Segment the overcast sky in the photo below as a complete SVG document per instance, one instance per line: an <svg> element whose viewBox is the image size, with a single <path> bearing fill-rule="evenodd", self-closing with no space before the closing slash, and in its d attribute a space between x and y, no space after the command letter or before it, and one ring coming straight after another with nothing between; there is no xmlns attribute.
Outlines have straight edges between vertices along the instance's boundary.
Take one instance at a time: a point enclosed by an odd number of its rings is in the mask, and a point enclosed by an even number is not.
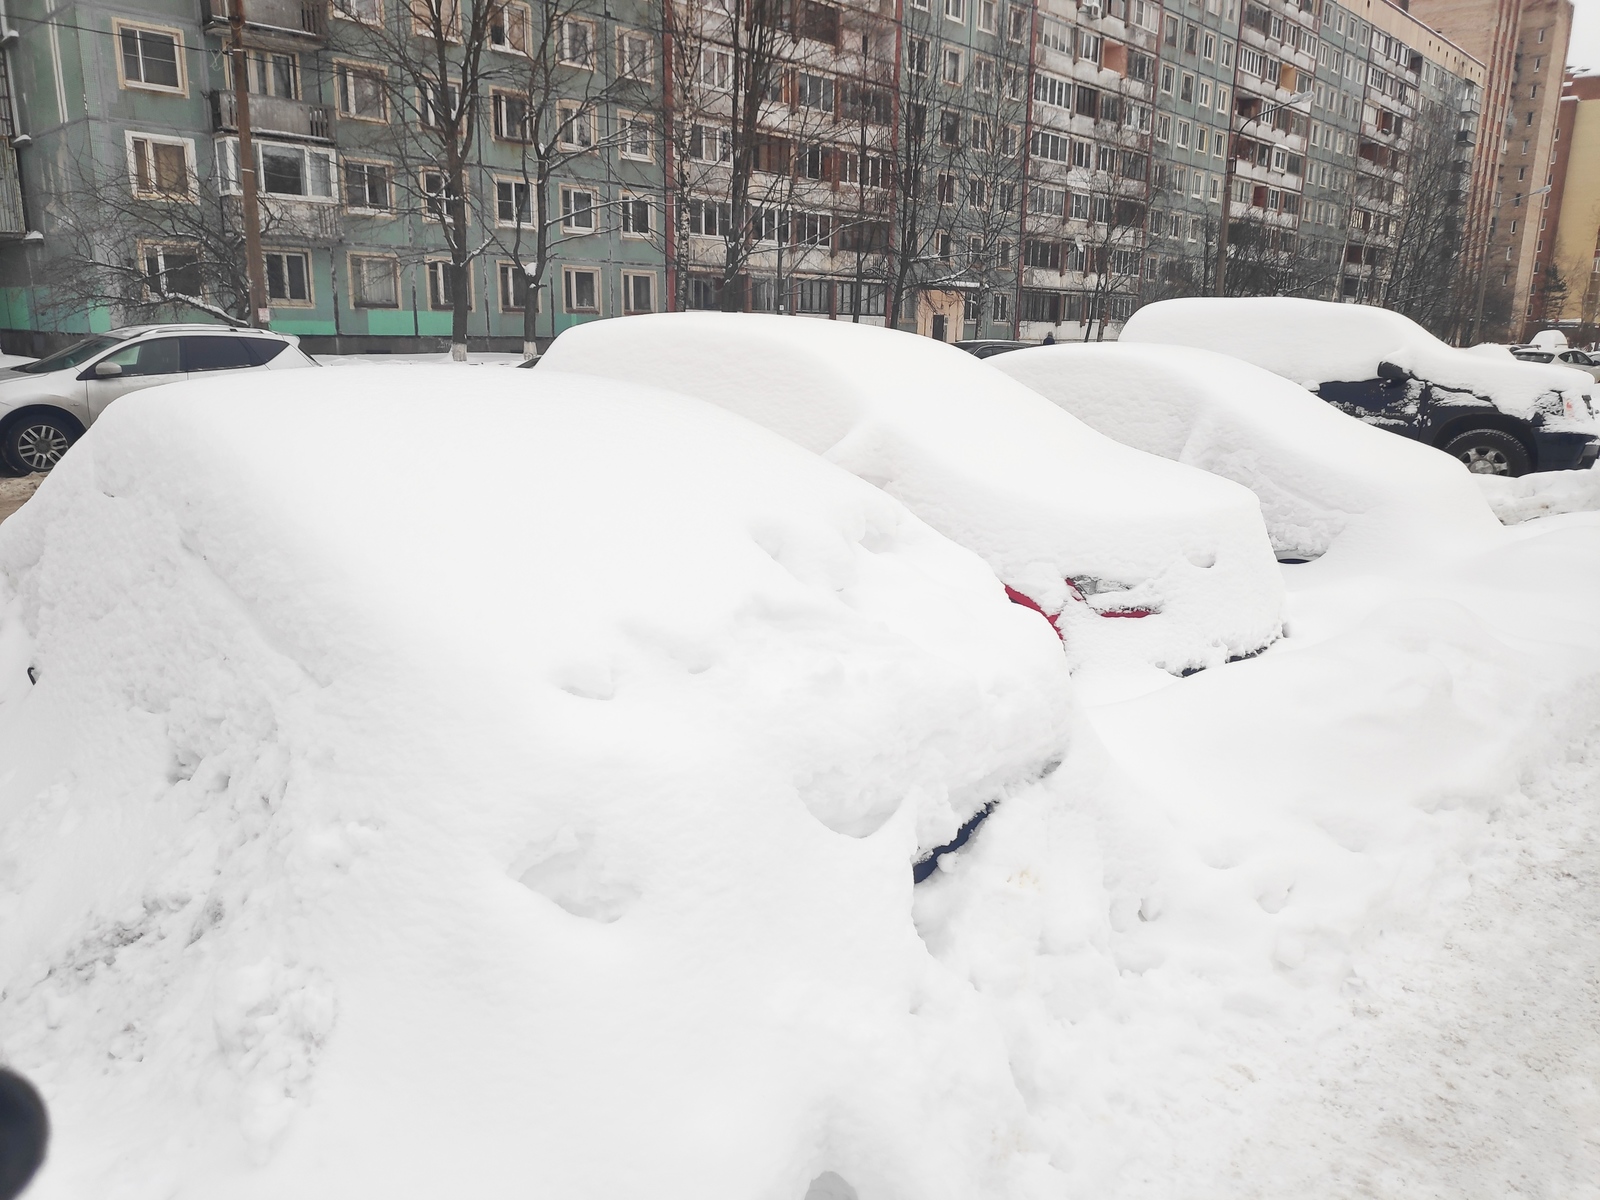
<svg viewBox="0 0 1600 1200"><path fill-rule="evenodd" d="M1586 67L1600 72L1600 0L1574 0L1575 13L1568 59L1569 65Z"/></svg>

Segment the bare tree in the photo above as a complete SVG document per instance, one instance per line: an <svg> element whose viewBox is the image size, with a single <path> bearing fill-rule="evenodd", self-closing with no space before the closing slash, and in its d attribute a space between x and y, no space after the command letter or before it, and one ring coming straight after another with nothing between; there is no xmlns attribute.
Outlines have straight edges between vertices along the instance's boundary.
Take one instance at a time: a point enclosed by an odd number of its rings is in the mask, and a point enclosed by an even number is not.
<svg viewBox="0 0 1600 1200"><path fill-rule="evenodd" d="M1108 322L1130 311L1142 270L1150 187L1150 133L1125 119L1133 111L1122 93L1105 91L1098 94L1093 164L1080 175L1082 182L1074 184L1074 204L1082 195L1087 211L1087 234L1074 241L1074 250L1086 279L1083 341L1097 325L1096 340L1102 340Z"/></svg>

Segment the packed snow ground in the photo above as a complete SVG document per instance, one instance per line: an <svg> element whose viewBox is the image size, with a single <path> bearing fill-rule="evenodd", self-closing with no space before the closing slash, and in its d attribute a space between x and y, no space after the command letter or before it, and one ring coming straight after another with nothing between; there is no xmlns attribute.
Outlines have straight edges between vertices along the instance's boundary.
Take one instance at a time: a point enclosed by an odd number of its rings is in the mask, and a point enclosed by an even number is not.
<svg viewBox="0 0 1600 1200"><path fill-rule="evenodd" d="M547 1195L800 1200L807 1193L865 1199L1595 1195L1595 1030L1596 724L1600 714L1600 514L1548 516L1438 546L1283 567L1288 635L1263 656L1180 679L1143 667L1066 677L1060 646L1039 616L1007 602L991 572L879 490L708 404L550 372L319 372L321 393L285 397L245 380L222 408L201 384L121 400L0 534L0 1056L32 1075L53 1105L58 1135L37 1199ZM414 465L434 452L440 389L494 439L450 494L415 488ZM910 864L991 800L991 815L924 885L911 886ZM338 458L316 462L293 433L313 409Z"/></svg>

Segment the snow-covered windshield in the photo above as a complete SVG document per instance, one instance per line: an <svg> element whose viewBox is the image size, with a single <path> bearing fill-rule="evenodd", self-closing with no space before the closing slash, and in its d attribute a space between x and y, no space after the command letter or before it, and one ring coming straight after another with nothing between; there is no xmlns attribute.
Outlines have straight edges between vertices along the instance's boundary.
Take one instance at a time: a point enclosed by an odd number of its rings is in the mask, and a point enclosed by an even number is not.
<svg viewBox="0 0 1600 1200"><path fill-rule="evenodd" d="M97 335L83 340L35 362L13 368L22 373L46 373L76 367L98 354L118 344L123 338L107 335Z"/></svg>

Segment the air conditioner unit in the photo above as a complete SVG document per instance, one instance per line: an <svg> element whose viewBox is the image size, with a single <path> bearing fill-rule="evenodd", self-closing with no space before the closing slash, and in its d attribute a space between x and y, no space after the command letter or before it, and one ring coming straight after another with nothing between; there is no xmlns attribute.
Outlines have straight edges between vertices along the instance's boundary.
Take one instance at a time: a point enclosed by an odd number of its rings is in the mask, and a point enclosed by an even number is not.
<svg viewBox="0 0 1600 1200"><path fill-rule="evenodd" d="M1080 17L1090 20L1098 20L1102 15L1102 6L1099 2L1080 3L1079 12Z"/></svg>

